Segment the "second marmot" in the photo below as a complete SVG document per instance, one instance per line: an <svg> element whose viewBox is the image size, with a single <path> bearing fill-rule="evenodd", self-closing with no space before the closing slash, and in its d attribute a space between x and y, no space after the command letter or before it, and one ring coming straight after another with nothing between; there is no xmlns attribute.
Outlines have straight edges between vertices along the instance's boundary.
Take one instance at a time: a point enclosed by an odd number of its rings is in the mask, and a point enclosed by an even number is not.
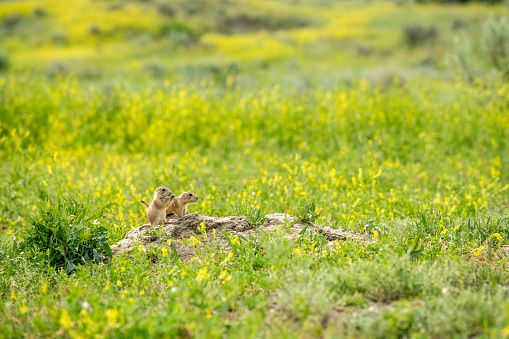
<svg viewBox="0 0 509 339"><path fill-rule="evenodd" d="M169 214L175 213L178 217L182 217L187 214L187 206L188 204L196 202L199 198L197 195L191 192L185 192L173 199L173 200L166 209L166 215L171 215Z"/></svg>

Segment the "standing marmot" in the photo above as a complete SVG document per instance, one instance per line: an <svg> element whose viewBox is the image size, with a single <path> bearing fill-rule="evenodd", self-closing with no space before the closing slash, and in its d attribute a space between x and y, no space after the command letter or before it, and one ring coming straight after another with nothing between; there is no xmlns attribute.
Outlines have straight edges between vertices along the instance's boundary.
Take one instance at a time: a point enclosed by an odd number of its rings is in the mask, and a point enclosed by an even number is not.
<svg viewBox="0 0 509 339"><path fill-rule="evenodd" d="M166 215L171 215L169 214L175 213L178 217L182 217L187 214L187 206L188 204L196 202L199 198L197 195L191 192L184 192L179 196L175 198L167 208L166 211Z"/></svg>
<svg viewBox="0 0 509 339"><path fill-rule="evenodd" d="M165 187L159 187L155 190L153 199L151 203L149 204L144 201L140 201L147 206L147 212L146 214L149 220L149 224L146 224L141 227L151 227L157 225L164 224L166 217L166 208L172 203L175 198L175 196L169 188Z"/></svg>

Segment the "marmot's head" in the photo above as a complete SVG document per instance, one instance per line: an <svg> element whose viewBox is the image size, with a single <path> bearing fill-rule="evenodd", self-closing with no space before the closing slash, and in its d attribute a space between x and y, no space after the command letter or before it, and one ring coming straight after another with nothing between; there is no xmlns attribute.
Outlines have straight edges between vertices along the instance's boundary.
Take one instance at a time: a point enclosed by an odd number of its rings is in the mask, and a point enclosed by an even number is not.
<svg viewBox="0 0 509 339"><path fill-rule="evenodd" d="M182 203L189 204L187 203L192 203L196 202L199 198L197 195L191 192L183 192L179 197Z"/></svg>
<svg viewBox="0 0 509 339"><path fill-rule="evenodd" d="M154 200L161 198L168 197L170 197L170 200L173 200L175 197L173 193L169 188L165 187L159 187L155 190L154 195Z"/></svg>

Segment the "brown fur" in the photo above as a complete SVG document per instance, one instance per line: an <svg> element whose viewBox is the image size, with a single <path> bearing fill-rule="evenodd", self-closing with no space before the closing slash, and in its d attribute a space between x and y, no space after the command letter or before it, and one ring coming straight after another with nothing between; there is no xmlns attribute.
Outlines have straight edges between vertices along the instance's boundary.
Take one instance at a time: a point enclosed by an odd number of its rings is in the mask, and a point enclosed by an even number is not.
<svg viewBox="0 0 509 339"><path fill-rule="evenodd" d="M146 224L141 227L151 227L155 225L159 225L164 224L166 216L165 212L167 207L172 203L175 197L171 190L166 187L159 187L155 190L153 199L151 203L149 204L144 201L140 201L147 206L147 211L146 215L149 220L149 224Z"/></svg>
<svg viewBox="0 0 509 339"><path fill-rule="evenodd" d="M179 217L182 217L187 214L187 206L188 204L196 202L199 198L197 195L191 192L184 192L179 196L174 199L173 200L167 208L166 211L166 215L168 215L174 213Z"/></svg>

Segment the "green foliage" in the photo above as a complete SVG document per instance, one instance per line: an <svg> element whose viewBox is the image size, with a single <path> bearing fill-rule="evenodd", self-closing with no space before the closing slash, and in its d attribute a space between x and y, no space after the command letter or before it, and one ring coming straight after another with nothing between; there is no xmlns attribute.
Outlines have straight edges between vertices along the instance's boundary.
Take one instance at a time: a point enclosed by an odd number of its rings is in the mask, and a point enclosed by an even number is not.
<svg viewBox="0 0 509 339"><path fill-rule="evenodd" d="M297 217L304 222L315 222L316 220L320 215L323 211L317 212L314 202L307 201L305 204L300 207L296 214Z"/></svg>
<svg viewBox="0 0 509 339"><path fill-rule="evenodd" d="M18 248L28 260L35 263L46 263L57 268L62 268L68 273L72 272L76 267L90 262L101 263L112 255L108 242L108 230L105 226L104 212L93 207L90 195L74 195L69 193L67 198L59 198L55 201L48 200L42 204L38 204L37 216L30 216L29 226L25 230Z"/></svg>
<svg viewBox="0 0 509 339"><path fill-rule="evenodd" d="M250 225L255 226L262 225L265 221L265 214L262 210L260 206L258 206L258 200L256 197L253 201L249 201L247 197L243 200L237 199L238 200L229 206L231 212L235 215L246 216L246 220Z"/></svg>

